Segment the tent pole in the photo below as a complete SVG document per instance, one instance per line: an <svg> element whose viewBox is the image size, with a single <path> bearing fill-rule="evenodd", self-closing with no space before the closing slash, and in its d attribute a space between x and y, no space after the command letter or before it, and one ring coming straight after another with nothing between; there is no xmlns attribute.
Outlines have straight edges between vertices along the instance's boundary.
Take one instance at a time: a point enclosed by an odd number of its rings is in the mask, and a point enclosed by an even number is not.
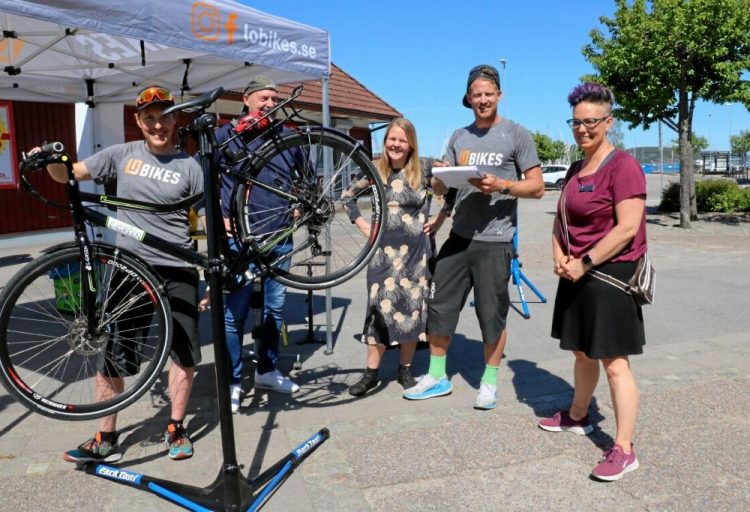
<svg viewBox="0 0 750 512"><path fill-rule="evenodd" d="M333 352L332 327L332 293L330 288L327 288L325 292L326 326L326 349L324 353L330 356ZM322 78L322 121L323 127L330 127L329 94L329 78ZM332 160L333 155L324 155L324 158L331 158ZM326 170L330 169L330 165L325 165Z"/></svg>

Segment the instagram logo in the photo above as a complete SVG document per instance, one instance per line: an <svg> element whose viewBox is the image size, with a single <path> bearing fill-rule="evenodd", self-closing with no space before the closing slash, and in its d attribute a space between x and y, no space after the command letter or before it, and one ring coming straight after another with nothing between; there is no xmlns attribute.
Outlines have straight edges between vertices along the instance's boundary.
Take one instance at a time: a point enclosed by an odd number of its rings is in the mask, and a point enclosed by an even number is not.
<svg viewBox="0 0 750 512"><path fill-rule="evenodd" d="M221 11L216 7L200 1L195 1L192 6L191 17L191 29L194 36L198 39L214 42L218 40L221 35ZM236 20L237 14L232 12L228 16L224 28L227 34L227 40L229 45L233 44L234 39L234 35L237 29Z"/></svg>

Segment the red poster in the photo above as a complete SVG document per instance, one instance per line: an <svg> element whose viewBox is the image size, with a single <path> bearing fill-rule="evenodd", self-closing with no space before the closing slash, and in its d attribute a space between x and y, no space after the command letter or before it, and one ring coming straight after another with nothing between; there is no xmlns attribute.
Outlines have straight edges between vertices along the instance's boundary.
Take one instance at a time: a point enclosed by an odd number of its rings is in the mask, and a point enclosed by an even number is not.
<svg viewBox="0 0 750 512"><path fill-rule="evenodd" d="M17 189L19 185L19 180L17 168L17 158L15 134L13 116L12 103L8 101L0 101L0 189Z"/></svg>

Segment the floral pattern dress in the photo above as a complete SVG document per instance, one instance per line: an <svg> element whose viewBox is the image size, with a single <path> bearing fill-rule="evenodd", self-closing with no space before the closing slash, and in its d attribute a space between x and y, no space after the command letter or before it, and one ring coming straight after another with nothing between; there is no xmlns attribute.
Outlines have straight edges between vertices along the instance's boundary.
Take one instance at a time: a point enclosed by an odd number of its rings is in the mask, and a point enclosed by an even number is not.
<svg viewBox="0 0 750 512"><path fill-rule="evenodd" d="M422 230L429 214L431 191L424 185L430 181L426 175L418 191L412 188L401 170L393 170L385 187L386 210L385 227L381 244L369 264L367 272L368 302L362 341L368 344L382 343L387 347L427 340L425 332L427 308L426 300L428 295L430 276L427 262L432 255L430 239ZM343 196L349 218L353 221L360 215L355 202L347 199L358 195L359 190L369 185L364 180L354 184Z"/></svg>

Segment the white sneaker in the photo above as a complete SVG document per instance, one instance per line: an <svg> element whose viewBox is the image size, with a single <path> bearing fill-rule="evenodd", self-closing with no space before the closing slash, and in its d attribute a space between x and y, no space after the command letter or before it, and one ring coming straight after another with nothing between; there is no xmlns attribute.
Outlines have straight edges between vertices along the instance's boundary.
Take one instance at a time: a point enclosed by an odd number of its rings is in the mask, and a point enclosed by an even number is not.
<svg viewBox="0 0 750 512"><path fill-rule="evenodd" d="M240 385L230 385L230 392L231 412L234 414L239 411L241 398L242 390Z"/></svg>
<svg viewBox="0 0 750 512"><path fill-rule="evenodd" d="M474 404L474 409L486 410L490 410L496 407L497 386L488 384L482 382L480 385L480 389Z"/></svg>
<svg viewBox="0 0 750 512"><path fill-rule="evenodd" d="M256 369L255 374L255 386L258 388L269 389L277 392L289 394L293 393L299 390L299 386L288 378L283 376L280 371L276 370L262 374L259 374Z"/></svg>

